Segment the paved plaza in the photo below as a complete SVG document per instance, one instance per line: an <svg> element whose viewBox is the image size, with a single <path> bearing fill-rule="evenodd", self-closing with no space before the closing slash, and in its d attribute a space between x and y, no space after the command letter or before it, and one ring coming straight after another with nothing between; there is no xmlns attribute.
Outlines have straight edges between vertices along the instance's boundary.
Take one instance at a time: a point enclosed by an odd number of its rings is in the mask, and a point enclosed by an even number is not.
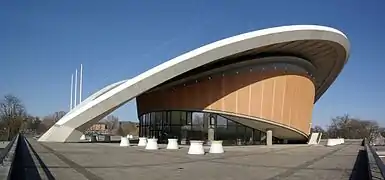
<svg viewBox="0 0 385 180"><path fill-rule="evenodd" d="M228 180L233 179L252 180L259 179L263 180L284 179L309 179L313 180L320 179L353 179L357 172L355 167L357 156L362 148L359 141L348 141L343 145L328 147L321 145L310 146L306 145L274 145L270 147L264 146L239 146L225 147L225 154L187 155L188 147L182 147L178 150L166 150L164 145L160 145L161 149L156 151L148 151L141 147L121 147L115 143L40 143L33 139L28 139L27 146L31 155L31 163L25 166L25 171L33 176L40 176L44 179L64 179L68 180L99 179L118 180L123 179L158 180L170 180L181 179L188 180L215 179Z"/></svg>

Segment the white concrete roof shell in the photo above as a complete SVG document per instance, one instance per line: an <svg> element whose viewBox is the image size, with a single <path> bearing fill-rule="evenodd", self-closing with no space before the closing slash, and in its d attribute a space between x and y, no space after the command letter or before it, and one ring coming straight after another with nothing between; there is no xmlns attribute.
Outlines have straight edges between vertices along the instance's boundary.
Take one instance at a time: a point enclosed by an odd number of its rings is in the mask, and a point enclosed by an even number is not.
<svg viewBox="0 0 385 180"><path fill-rule="evenodd" d="M155 87L164 82L191 70L226 57L254 49L281 43L308 40L319 40L327 42L332 42L339 45L336 59L332 59L342 65L337 69L332 71L333 75L329 74L324 85L321 85L320 90L317 94L322 94L333 81L346 62L349 54L350 45L346 36L341 32L333 28L315 25L291 25L260 30L242 34L221 40L201 47L165 62L115 87L106 91L101 95L85 103L69 112L66 116L61 119L45 134L38 140L43 141L55 141L59 142L78 141L78 135L80 138L80 132L85 130L92 124L97 122L107 114L139 95Z"/></svg>

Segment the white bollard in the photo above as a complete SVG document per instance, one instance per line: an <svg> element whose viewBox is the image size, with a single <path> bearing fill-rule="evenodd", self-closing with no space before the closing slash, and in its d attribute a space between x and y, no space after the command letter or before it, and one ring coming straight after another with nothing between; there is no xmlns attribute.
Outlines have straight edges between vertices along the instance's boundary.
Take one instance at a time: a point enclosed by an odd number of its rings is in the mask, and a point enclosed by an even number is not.
<svg viewBox="0 0 385 180"><path fill-rule="evenodd" d="M223 141L211 141L211 145L209 153L224 153L223 144L222 146Z"/></svg>
<svg viewBox="0 0 385 180"><path fill-rule="evenodd" d="M177 143L178 139L168 139L168 142L166 150L167 149L179 149L178 142Z"/></svg>
<svg viewBox="0 0 385 180"><path fill-rule="evenodd" d="M333 146L341 144L341 140L339 139L328 139L327 142L327 144L325 145L329 146Z"/></svg>
<svg viewBox="0 0 385 180"><path fill-rule="evenodd" d="M203 141L198 141L192 140L194 141L190 141L190 145L189 149L188 154L201 155L205 154L203 147Z"/></svg>
<svg viewBox="0 0 385 180"><path fill-rule="evenodd" d="M81 135L80 140L87 140L85 135L83 133L82 136Z"/></svg>
<svg viewBox="0 0 385 180"><path fill-rule="evenodd" d="M143 137L139 137L138 147L139 146L146 146L147 144L147 138Z"/></svg>
<svg viewBox="0 0 385 180"><path fill-rule="evenodd" d="M155 138L151 139L148 139L147 145L146 145L145 149L148 150L157 150L158 148L157 139L153 139Z"/></svg>
<svg viewBox="0 0 385 180"><path fill-rule="evenodd" d="M131 146L130 145L129 141L127 137L122 136L121 138L120 145L120 146L125 147Z"/></svg>

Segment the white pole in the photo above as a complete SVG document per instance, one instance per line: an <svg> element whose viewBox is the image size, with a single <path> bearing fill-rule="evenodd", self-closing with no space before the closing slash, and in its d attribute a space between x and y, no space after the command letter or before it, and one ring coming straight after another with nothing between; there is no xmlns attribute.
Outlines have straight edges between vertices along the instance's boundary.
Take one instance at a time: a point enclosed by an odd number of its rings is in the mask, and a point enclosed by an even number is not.
<svg viewBox="0 0 385 180"><path fill-rule="evenodd" d="M72 73L71 75L71 90L70 97L71 95L70 106L70 111L73 107L73 84L74 78Z"/></svg>
<svg viewBox="0 0 385 180"><path fill-rule="evenodd" d="M81 63L80 68L80 78L79 82L80 80L79 89L79 103L83 102L82 101L82 88L83 74L83 67Z"/></svg>
<svg viewBox="0 0 385 180"><path fill-rule="evenodd" d="M75 88L74 95L74 107L76 107L77 103L77 78L78 80L77 75L78 73L76 72L78 72L76 68L75 75L75 81L74 90Z"/></svg>

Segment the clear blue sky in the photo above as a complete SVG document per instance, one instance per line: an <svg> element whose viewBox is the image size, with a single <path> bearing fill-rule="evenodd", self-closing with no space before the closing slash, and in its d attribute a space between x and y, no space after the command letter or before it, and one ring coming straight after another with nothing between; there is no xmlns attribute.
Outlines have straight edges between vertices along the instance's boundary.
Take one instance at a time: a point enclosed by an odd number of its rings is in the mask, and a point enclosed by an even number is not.
<svg viewBox="0 0 385 180"><path fill-rule="evenodd" d="M70 0L66 1L30 1L13 0L0 2L0 96L11 93L21 98L31 114L41 116L60 110L68 110L70 91L70 76L80 64L84 63L84 97L109 84L123 79L130 78L152 67L190 50L220 39L246 32L275 26L295 24L314 24L330 26L339 29L348 35L352 45L350 60L337 80L317 103L313 115L313 124L325 125L329 123L331 117L347 113L361 118L377 120L385 126L385 74L385 63L383 54L385 50L385 1L380 0L366 1L359 0L285 1L254 1L202 1L107 1L103 0L83 1ZM134 100L115 112L122 120L137 120Z"/></svg>

